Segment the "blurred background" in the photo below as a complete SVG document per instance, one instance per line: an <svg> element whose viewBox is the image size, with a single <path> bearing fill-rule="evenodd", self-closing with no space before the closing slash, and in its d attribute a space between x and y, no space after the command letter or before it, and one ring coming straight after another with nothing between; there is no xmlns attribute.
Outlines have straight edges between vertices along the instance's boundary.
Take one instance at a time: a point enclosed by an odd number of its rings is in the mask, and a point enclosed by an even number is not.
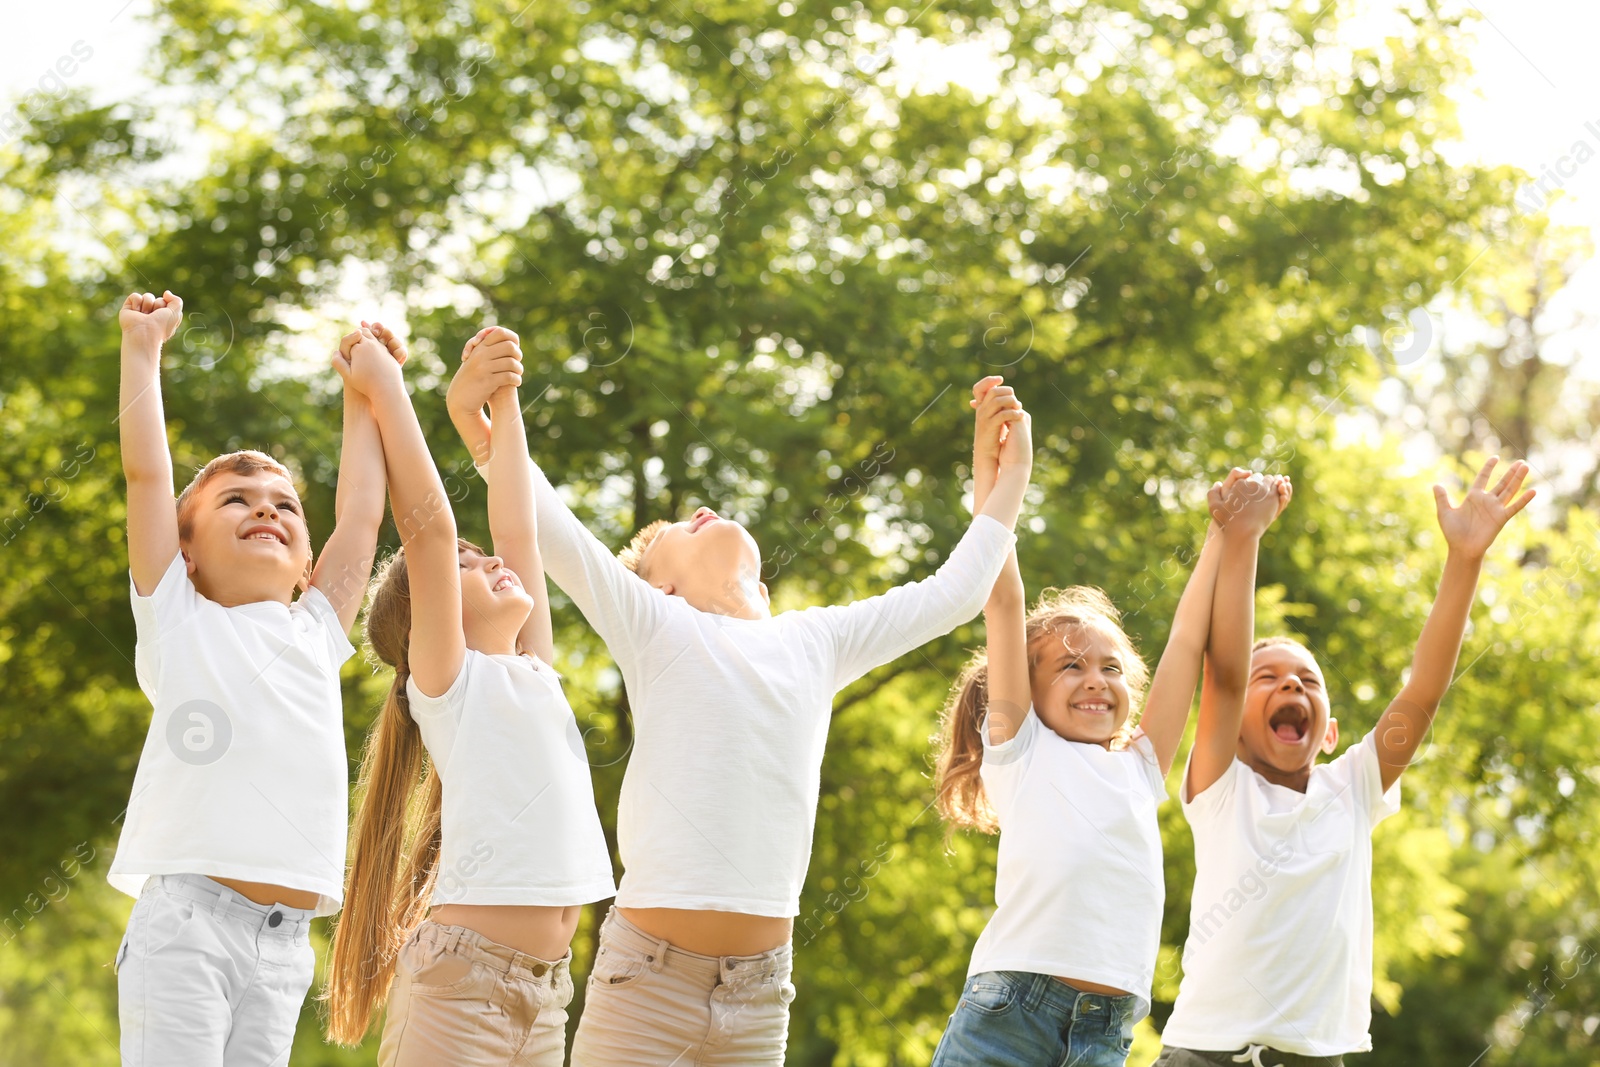
<svg viewBox="0 0 1600 1067"><path fill-rule="evenodd" d="M1107 588L1153 662L1204 527L1203 488L1231 463L1294 476L1296 503L1264 541L1258 631L1297 633L1322 660L1346 745L1364 734L1400 684L1445 556L1429 495L1493 454L1529 461L1540 497L1493 549L1454 685L1397 816L1375 833L1375 1050L1351 1064L1567 1067L1600 1063L1600 364L1593 237L1600 220L1600 10L1576 3L1360 0L966 0L962 3L444 0L62 0L8 13L0 66L0 1065L116 1064L115 953L131 903L104 882L150 710L135 685L117 436L117 304L128 291L174 289L187 308L162 370L178 478L221 450L263 447L300 472L315 540L331 529L340 401L326 355L355 318L383 318L410 339L415 399L466 536L487 538L483 489L445 416L442 391L467 336L492 321L521 333L533 452L598 534L615 547L638 525L709 503L751 527L779 607L849 599L931 572L968 521L971 382L1003 373L1033 412L1038 455L1019 551L1029 589L1082 582ZM946 832L931 807L930 736L951 681L983 632L974 625L866 677L837 701L801 917L789 1062L799 1067L927 1064L993 901L994 839ZM558 664L584 731L607 833L630 744L626 699L604 649L557 592ZM1154 1006L1130 1063L1151 1063L1178 984L1193 866L1191 837L1175 802L1163 810L1168 896ZM388 677L358 657L344 676L351 774ZM308 999L292 1061L298 1067L373 1064L377 1047L331 1048ZM574 943L580 975L593 954L597 904Z"/></svg>

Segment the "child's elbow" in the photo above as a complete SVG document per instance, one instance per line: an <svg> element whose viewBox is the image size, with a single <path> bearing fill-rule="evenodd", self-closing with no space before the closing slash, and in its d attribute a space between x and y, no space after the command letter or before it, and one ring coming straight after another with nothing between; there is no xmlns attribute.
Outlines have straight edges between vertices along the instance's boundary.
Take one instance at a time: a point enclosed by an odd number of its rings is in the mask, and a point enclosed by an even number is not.
<svg viewBox="0 0 1600 1067"><path fill-rule="evenodd" d="M1025 595L1020 583L1009 583L1002 580L989 592L983 604L985 614L992 613L1021 611L1024 607Z"/></svg>
<svg viewBox="0 0 1600 1067"><path fill-rule="evenodd" d="M395 515L395 525L404 544L430 544L440 540L454 544L457 538L457 531L452 512L447 503L436 503L431 497L430 500L416 506L406 513Z"/></svg>

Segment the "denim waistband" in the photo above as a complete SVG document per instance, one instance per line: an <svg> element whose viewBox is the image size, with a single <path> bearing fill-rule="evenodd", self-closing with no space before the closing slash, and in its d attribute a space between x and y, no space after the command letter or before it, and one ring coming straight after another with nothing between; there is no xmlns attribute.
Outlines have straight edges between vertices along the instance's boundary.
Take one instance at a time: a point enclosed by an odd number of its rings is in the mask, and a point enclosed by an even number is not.
<svg viewBox="0 0 1600 1067"><path fill-rule="evenodd" d="M1099 1018L1106 1020L1107 1029L1119 1029L1123 1017L1135 1024L1149 1012L1148 1001L1135 994L1105 994L1082 991L1052 976L1032 972L1000 971L971 976L969 982L982 978L1010 983L1017 991L1017 998L1031 1010L1047 1010L1060 1019L1081 1021Z"/></svg>
<svg viewBox="0 0 1600 1067"><path fill-rule="evenodd" d="M570 950L558 961L549 961L492 940L468 928L426 920L412 933L414 938L444 951L464 955L510 977L554 980L569 971L572 954Z"/></svg>
<svg viewBox="0 0 1600 1067"><path fill-rule="evenodd" d="M785 944L759 954L744 956L714 956L692 952L673 945L667 940L652 936L624 918L612 907L601 926L603 935L621 948L645 955L652 969L658 971L670 966L701 977L727 983L757 981L775 977L787 977L792 968L792 944Z"/></svg>
<svg viewBox="0 0 1600 1067"><path fill-rule="evenodd" d="M208 877L196 874L168 874L149 876L144 892L157 891L192 901L206 907L214 916L246 925L258 936L297 939L307 938L315 910L290 907L282 904L260 904Z"/></svg>

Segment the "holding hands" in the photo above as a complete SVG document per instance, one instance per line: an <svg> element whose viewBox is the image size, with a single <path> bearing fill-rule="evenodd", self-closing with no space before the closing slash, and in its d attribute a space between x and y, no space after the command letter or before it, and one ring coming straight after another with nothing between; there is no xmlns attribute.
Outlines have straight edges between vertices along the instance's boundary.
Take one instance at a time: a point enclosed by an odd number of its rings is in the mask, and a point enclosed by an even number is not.
<svg viewBox="0 0 1600 1067"><path fill-rule="evenodd" d="M1507 522L1527 505L1536 495L1533 489L1518 493L1529 472L1528 464L1520 460L1513 463L1492 490L1487 488L1490 477L1500 458L1492 457L1483 465L1460 506L1451 506L1448 492L1436 483L1433 487L1439 524L1451 551L1461 553L1470 558L1481 558Z"/></svg>
<svg viewBox="0 0 1600 1067"><path fill-rule="evenodd" d="M976 412L974 451L974 476L997 474L1001 468L1014 467L1030 469L1032 460L1031 417L1023 408L1012 387L1004 385L1001 376L987 376L973 386L973 398L969 403Z"/></svg>
<svg viewBox="0 0 1600 1067"><path fill-rule="evenodd" d="M1290 477L1258 474L1239 468L1233 468L1222 482L1214 483L1207 495L1208 508L1217 527L1226 532L1259 538L1289 504L1293 491Z"/></svg>
<svg viewBox="0 0 1600 1067"><path fill-rule="evenodd" d="M338 349L332 356L332 363L347 388L370 398L378 392L401 381L400 368L408 358L408 352L402 340L383 323L363 321L358 328L342 337Z"/></svg>
<svg viewBox="0 0 1600 1067"><path fill-rule="evenodd" d="M523 366L519 339L516 333L503 326L484 327L467 342L463 349L461 365L448 388L447 404L453 416L478 414L486 404L513 397L522 380Z"/></svg>

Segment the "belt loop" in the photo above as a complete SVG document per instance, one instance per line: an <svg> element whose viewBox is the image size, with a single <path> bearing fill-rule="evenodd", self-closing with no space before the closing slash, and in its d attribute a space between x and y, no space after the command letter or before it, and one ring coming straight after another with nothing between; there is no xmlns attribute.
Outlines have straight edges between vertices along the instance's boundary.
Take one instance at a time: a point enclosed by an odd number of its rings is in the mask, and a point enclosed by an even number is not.
<svg viewBox="0 0 1600 1067"><path fill-rule="evenodd" d="M662 972L665 966L667 953L671 948L671 944L667 939L656 938L651 954L654 958L650 960L651 969L658 973Z"/></svg>

